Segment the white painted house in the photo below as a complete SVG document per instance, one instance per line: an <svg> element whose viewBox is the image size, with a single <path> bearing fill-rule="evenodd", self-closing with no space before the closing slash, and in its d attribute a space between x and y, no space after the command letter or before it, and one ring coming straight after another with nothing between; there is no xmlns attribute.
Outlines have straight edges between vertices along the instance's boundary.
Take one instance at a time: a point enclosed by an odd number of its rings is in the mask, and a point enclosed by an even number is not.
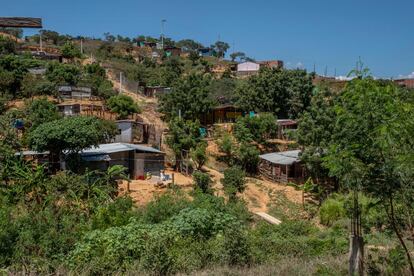
<svg viewBox="0 0 414 276"><path fill-rule="evenodd" d="M237 73L240 75L249 75L254 74L258 72L260 68L260 64L259 63L251 62L248 61L248 62L239 63L237 66Z"/></svg>

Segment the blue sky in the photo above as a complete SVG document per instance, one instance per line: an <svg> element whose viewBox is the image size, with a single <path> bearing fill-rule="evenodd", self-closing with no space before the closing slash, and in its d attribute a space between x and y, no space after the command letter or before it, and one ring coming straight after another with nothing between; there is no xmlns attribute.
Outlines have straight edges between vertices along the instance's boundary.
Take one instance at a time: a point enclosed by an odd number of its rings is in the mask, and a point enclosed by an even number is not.
<svg viewBox="0 0 414 276"><path fill-rule="evenodd" d="M317 72L324 73L326 66L329 75L333 75L336 69L337 75L345 75L354 67L359 55L375 77L392 77L411 74L414 70L414 0L351 0L347 1L299 0L282 1L270 0L212 0L208 1L172 0L145 1L137 0L18 0L12 1L0 0L1 11L0 16L22 16L43 17L44 28L68 34L101 37L104 32L129 36L140 34L158 36L160 32L160 20L166 19L165 34L174 39L191 38L208 45L220 38L235 47L235 51L241 51L258 60L269 59L283 59L287 67L301 66L312 71L315 63ZM29 34L35 32L29 30L24 33Z"/></svg>

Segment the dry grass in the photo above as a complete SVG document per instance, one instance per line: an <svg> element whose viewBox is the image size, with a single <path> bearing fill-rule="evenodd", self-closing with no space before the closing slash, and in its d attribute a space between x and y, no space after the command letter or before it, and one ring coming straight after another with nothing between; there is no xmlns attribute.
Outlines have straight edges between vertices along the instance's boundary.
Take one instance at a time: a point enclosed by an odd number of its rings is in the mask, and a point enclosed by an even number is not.
<svg viewBox="0 0 414 276"><path fill-rule="evenodd" d="M345 256L333 257L315 258L310 260L299 258L288 258L279 260L272 264L267 264L245 268L225 267L220 267L208 268L204 270L195 272L189 275L202 276L212 275L216 276L225 275L240 275L253 276L290 275L347 275L347 256Z"/></svg>

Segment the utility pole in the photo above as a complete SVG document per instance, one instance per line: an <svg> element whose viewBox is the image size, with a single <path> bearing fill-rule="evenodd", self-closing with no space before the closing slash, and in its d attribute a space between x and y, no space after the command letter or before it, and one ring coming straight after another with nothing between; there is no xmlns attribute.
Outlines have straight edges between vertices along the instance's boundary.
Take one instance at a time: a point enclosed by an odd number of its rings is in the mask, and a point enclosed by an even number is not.
<svg viewBox="0 0 414 276"><path fill-rule="evenodd" d="M81 53L83 56L83 39L81 39L80 42Z"/></svg>
<svg viewBox="0 0 414 276"><path fill-rule="evenodd" d="M40 41L39 39L40 47L40 52L43 52L42 34L43 33L39 32L40 36Z"/></svg>
<svg viewBox="0 0 414 276"><path fill-rule="evenodd" d="M164 25L166 21L167 20L163 19L161 21L161 46L163 50L164 48Z"/></svg>
<svg viewBox="0 0 414 276"><path fill-rule="evenodd" d="M119 93L122 94L122 81L123 75L121 71L120 74L120 86Z"/></svg>

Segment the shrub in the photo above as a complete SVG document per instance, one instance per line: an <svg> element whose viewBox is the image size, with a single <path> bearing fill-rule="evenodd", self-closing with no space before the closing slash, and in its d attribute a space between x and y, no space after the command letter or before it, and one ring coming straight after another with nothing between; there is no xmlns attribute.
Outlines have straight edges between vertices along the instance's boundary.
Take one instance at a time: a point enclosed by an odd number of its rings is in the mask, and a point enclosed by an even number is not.
<svg viewBox="0 0 414 276"><path fill-rule="evenodd" d="M211 191L211 180L210 176L206 173L203 173L199 171L197 171L193 173L193 175L194 183L197 189L201 190L204 193L210 193Z"/></svg>
<svg viewBox="0 0 414 276"><path fill-rule="evenodd" d="M242 143L239 148L237 152L237 163L246 171L252 174L256 173L259 162L259 152L257 148L253 145L248 144L246 143Z"/></svg>
<svg viewBox="0 0 414 276"><path fill-rule="evenodd" d="M327 226L332 226L334 222L335 222L345 217L346 213L344 207L344 203L340 200L333 197L331 197L324 201L321 206L319 211L320 223Z"/></svg>
<svg viewBox="0 0 414 276"><path fill-rule="evenodd" d="M197 169L200 170L207 160L206 147L207 149L207 143L203 142L201 142L197 144L197 145L191 152L191 157L192 159L196 164Z"/></svg>
<svg viewBox="0 0 414 276"><path fill-rule="evenodd" d="M254 141L258 143L265 143L267 139L269 139L275 135L277 130L276 118L272 114L268 113L264 113L257 116L251 117L247 116L238 118L234 127L234 132L235 136L239 142L250 142Z"/></svg>
<svg viewBox="0 0 414 276"><path fill-rule="evenodd" d="M128 117L129 115L140 112L140 108L139 107L130 96L124 95L120 94L122 95L111 96L107 102L107 104L111 111L118 114L118 118L120 119L124 119Z"/></svg>
<svg viewBox="0 0 414 276"><path fill-rule="evenodd" d="M225 170L224 173L224 177L225 178L221 179L221 183L223 184L224 190L229 197L230 200L232 201L236 199L237 193L241 193L244 191L246 183L245 178L245 174L243 170L242 170L238 167L232 167L230 168Z"/></svg>
<svg viewBox="0 0 414 276"><path fill-rule="evenodd" d="M65 58L72 59L70 58L75 58L75 57L79 58L81 57L81 53L79 49L75 47L75 45L71 42L66 42L62 47L61 52L62 50L62 56Z"/></svg>
<svg viewBox="0 0 414 276"><path fill-rule="evenodd" d="M221 152L225 153L226 157L228 163L230 163L234 149L234 145L233 138L230 134L226 133L225 133L219 141L218 144L219 148Z"/></svg>
<svg viewBox="0 0 414 276"><path fill-rule="evenodd" d="M228 265L233 266L241 266L250 265L252 261L251 246L246 232L243 228L239 227L235 228L236 227L232 227L225 230L224 241L224 257Z"/></svg>
<svg viewBox="0 0 414 276"><path fill-rule="evenodd" d="M142 210L143 216L144 221L150 223L159 223L168 219L178 213L183 209L187 207L190 202L182 196L170 193L166 193L158 197L153 201L147 204L147 206Z"/></svg>

